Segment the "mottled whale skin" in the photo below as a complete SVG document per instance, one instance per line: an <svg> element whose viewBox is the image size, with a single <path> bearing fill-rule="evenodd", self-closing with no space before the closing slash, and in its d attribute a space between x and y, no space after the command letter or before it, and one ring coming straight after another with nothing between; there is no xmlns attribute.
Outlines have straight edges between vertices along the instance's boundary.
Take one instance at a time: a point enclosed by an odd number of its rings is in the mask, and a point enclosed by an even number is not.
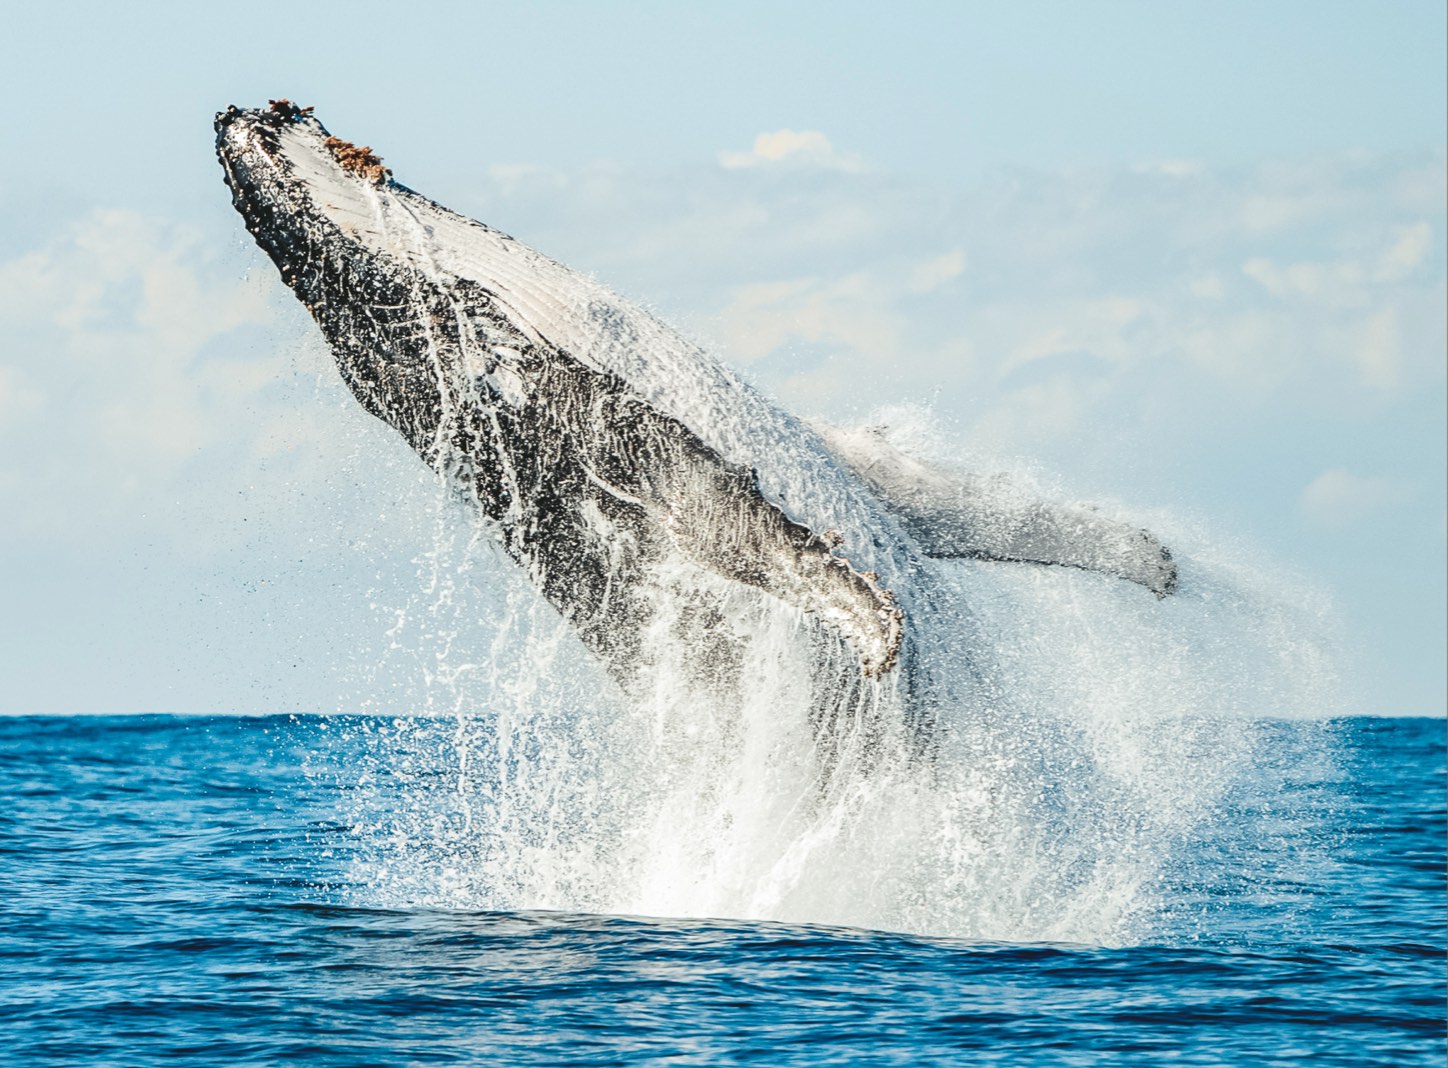
<svg viewBox="0 0 1448 1068"><path fill-rule="evenodd" d="M236 207L256 240L324 333L345 382L366 410L387 423L476 506L502 547L626 689L638 685L661 634L692 651L688 659L706 683L740 671L750 601L792 612L809 648L815 716L857 718L862 693L885 684L918 706L928 686L915 635L934 610L929 584L933 557L966 556L1068 564L1121 574L1164 594L1176 584L1170 556L1148 535L1099 520L1094 527L1049 521L1056 513L1041 505L1032 523L999 522L987 485L921 467L887 447L824 429L824 435L772 404L690 342L592 280L492 229L447 210L393 180L372 152L332 137L308 110L279 100L266 109L229 109L216 116L217 151Z"/></svg>

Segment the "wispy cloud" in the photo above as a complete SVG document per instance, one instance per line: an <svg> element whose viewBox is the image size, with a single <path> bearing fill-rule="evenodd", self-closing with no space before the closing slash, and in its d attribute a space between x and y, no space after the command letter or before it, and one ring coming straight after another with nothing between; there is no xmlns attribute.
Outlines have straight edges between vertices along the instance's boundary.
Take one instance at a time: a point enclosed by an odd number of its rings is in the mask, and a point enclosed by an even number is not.
<svg viewBox="0 0 1448 1068"><path fill-rule="evenodd" d="M741 165L670 175L614 173L558 185L552 193L489 186L485 217L508 225L520 210L532 221L523 237L648 301L798 410L835 421L862 418L878 403L927 402L959 430L964 448L1040 457L1046 464L1110 466L1125 441L1152 442L1150 463L1165 467L1229 440L1232 450L1270 458L1308 437L1326 450L1344 435L1424 435L1422 396L1440 392L1444 378L1444 159L1344 156L1227 170L1196 160L1057 173L1002 169L963 188L946 189L875 171L799 165L827 144L794 135L738 155ZM1285 466L1271 475L1289 498L1301 489ZM1403 463L1411 470L1415 446L1404 444Z"/></svg>
<svg viewBox="0 0 1448 1068"><path fill-rule="evenodd" d="M1179 179L1195 178L1206 173L1208 169L1206 162L1199 159L1178 158L1154 160L1138 164L1131 169L1140 174L1157 175Z"/></svg>
<svg viewBox="0 0 1448 1068"><path fill-rule="evenodd" d="M858 156L837 150L823 132L811 130L797 131L788 129L759 133L749 151L721 151L718 156L721 166L727 169L740 169L767 166L801 166L852 171L861 169L863 163Z"/></svg>
<svg viewBox="0 0 1448 1068"><path fill-rule="evenodd" d="M1412 498L1412 486L1399 478L1377 476L1363 476L1342 468L1333 468L1324 471L1303 489L1299 502L1307 517L1317 523L1330 526L1348 526L1364 521L1376 513L1404 503Z"/></svg>
<svg viewBox="0 0 1448 1068"><path fill-rule="evenodd" d="M1185 162L1066 174L999 172L967 189L945 190L858 169L818 132L776 131L722 166L678 177L596 165L571 173L522 166L495 169L465 208L652 304L750 372L792 408L844 420L880 404L926 400L960 424L967 442L1071 462L1084 451L1134 433L1163 451L1209 441L1229 422L1238 447L1272 451L1283 437L1350 418L1360 427L1387 427L1410 399L1443 383L1443 207L1427 195L1442 160L1330 161L1226 173ZM308 418L278 387L296 376L295 358L272 341L278 321L299 333L306 321L265 268L245 280L234 261L221 269L197 231L124 213L93 213L47 243L0 263L0 314L9 342L0 362L0 433L8 436L9 485L21 478L38 503L28 515L64 512L59 459L35 477L15 471L20 443L42 433L84 443L117 501L135 484L166 485L200 456L244 462L303 454ZM1325 517L1330 480L1304 502L1302 516ZM1272 225L1264 225L1266 202L1279 205Z"/></svg>
<svg viewBox="0 0 1448 1068"><path fill-rule="evenodd" d="M24 494L25 507L13 513L11 524L45 536L82 537L99 522L133 527L155 502L175 495L176 480L199 459L250 456L260 427L275 415L268 397L281 375L286 358L270 341L250 346L234 344L240 330L274 324L273 289L265 273L246 278L218 264L195 229L119 211L97 211L76 222L41 247L0 264L0 324L8 339L0 367L0 464L8 468L6 482Z"/></svg>

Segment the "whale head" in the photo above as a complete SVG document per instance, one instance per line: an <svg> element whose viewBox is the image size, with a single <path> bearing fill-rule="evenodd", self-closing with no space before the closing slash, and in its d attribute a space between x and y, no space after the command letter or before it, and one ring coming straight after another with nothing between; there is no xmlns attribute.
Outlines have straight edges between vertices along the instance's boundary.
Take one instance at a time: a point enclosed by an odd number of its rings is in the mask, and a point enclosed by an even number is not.
<svg viewBox="0 0 1448 1068"><path fill-rule="evenodd" d="M438 344L419 344L420 334L433 333L417 320L439 301L435 288L386 239L380 194L391 182L390 174L369 150L331 136L308 109L281 99L260 110L230 107L215 116L216 148L235 206L255 240L274 262L281 276L318 323L335 354L342 377L365 409L395 427L429 462L441 462L443 425L439 415L448 410L444 367L447 363Z"/></svg>

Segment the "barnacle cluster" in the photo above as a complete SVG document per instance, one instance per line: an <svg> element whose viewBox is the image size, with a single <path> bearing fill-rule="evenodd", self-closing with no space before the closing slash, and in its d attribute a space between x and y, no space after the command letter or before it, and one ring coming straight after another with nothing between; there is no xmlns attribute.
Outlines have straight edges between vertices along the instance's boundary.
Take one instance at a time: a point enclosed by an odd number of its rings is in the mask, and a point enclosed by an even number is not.
<svg viewBox="0 0 1448 1068"><path fill-rule="evenodd" d="M324 142L325 147L330 150L340 166L344 169L360 176L365 177L376 183L381 183L391 172L382 165L381 158L374 154L369 146L357 146L350 142L333 136L328 136Z"/></svg>
<svg viewBox="0 0 1448 1068"><path fill-rule="evenodd" d="M279 118L288 121L297 121L311 115L314 109L313 107L299 107L286 98L274 100L269 100L269 110Z"/></svg>

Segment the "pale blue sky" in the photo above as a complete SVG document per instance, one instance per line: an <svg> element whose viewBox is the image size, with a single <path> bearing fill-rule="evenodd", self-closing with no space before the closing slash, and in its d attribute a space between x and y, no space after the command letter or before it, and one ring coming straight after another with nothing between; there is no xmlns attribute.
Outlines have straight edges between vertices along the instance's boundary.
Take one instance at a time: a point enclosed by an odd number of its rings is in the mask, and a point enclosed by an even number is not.
<svg viewBox="0 0 1448 1068"><path fill-rule="evenodd" d="M235 220L211 150L213 111L285 95L312 105L337 134L373 144L406 183L588 270L707 340L793 407L836 418L866 417L875 405L931 403L944 434L970 457L1031 458L1069 495L1109 497L1195 525L1331 598L1340 621L1352 711L1444 712L1444 5L1437 3L1100 3L876 4L306 4L287 9L200 5L8 5L0 74L13 113L0 131L0 503L6 571L4 712L344 708L377 619L344 595L360 586L400 589L411 580L415 530L358 494L380 463L401 501L425 512L427 492L386 439L353 420L295 308Z"/></svg>

